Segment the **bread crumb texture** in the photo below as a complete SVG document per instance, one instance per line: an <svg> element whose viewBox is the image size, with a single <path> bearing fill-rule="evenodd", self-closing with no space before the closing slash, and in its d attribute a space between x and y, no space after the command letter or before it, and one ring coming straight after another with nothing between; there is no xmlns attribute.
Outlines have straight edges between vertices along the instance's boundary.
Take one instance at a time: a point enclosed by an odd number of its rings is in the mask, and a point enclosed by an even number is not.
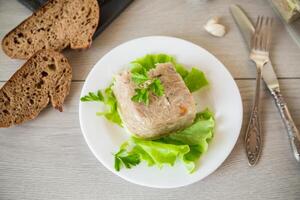
<svg viewBox="0 0 300 200"><path fill-rule="evenodd" d="M51 102L52 106L61 111L62 111L62 105L66 97L69 93L72 75L72 70L66 58L61 53L50 50L40 50L29 59L6 83L0 90L0 127L8 127L15 124L19 124L34 118Z"/></svg>
<svg viewBox="0 0 300 200"><path fill-rule="evenodd" d="M91 44L93 35L98 25L99 17L99 8L97 0L51 0L31 16L24 21L4 37L2 41L2 47L5 53L10 57L20 59L29 59L36 51L43 49L50 49L60 51L67 47L74 49L83 49L88 48Z"/></svg>

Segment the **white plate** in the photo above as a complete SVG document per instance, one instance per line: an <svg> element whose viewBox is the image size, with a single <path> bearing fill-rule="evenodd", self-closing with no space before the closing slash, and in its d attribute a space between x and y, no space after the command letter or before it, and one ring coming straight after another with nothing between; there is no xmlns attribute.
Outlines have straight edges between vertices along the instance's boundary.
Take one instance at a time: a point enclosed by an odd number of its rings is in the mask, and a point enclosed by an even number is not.
<svg viewBox="0 0 300 200"><path fill-rule="evenodd" d="M190 42L177 38L157 36L136 39L125 43L115 48L108 53L101 59L97 63L89 74L81 92L81 96L93 91L107 87L110 83L114 74L125 68L132 60L150 53L164 53L172 55L176 57L178 62L183 64L188 67L195 66L204 71L208 78L211 86L195 95L201 109L208 107L215 111L216 127L214 138L209 145L208 151L201 157L199 167L194 173L188 174L184 167L180 163L176 163L174 167L165 166L161 169L154 167L148 167L143 163L129 170L124 168L119 172L115 172L113 153L118 151L119 146L130 137L125 130L107 121L103 117L99 117L94 114L102 108L98 103L90 102L86 103L79 102L79 115L81 128L86 141L92 152L103 165L112 172L130 182L145 186L159 188L173 188L187 185L200 180L207 176L217 169L228 156L236 143L240 131L242 120L242 106L240 94L237 86L232 77L222 63L206 50Z"/></svg>

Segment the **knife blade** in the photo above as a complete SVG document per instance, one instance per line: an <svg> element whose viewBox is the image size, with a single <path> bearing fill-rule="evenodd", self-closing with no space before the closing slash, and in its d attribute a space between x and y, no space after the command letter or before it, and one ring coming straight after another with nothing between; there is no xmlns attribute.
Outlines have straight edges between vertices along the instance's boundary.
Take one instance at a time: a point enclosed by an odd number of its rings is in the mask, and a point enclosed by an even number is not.
<svg viewBox="0 0 300 200"><path fill-rule="evenodd" d="M240 31L246 43L249 50L250 50L250 47L251 37L255 30L254 31L254 27L251 21L242 9L237 5L231 5L230 8L231 13L234 19L237 24Z"/></svg>
<svg viewBox="0 0 300 200"><path fill-rule="evenodd" d="M279 84L278 80L273 67L270 60L262 69L262 73L263 79L267 86L275 102L285 126L287 131L291 147L295 160L300 163L300 133L295 124L290 113L286 103L280 91ZM244 38L249 50L250 50L250 44L251 36L254 31L254 27L251 21L242 9L237 5L231 5L230 8L231 13L235 21L238 26L240 31Z"/></svg>
<svg viewBox="0 0 300 200"><path fill-rule="evenodd" d="M250 52L250 45L251 37L254 32L254 27L251 21L241 7L235 4L230 6L230 10L233 17L246 43L249 50ZM263 67L262 72L263 79L270 91L274 89L275 88L279 88L279 83L273 67L271 61L270 61Z"/></svg>

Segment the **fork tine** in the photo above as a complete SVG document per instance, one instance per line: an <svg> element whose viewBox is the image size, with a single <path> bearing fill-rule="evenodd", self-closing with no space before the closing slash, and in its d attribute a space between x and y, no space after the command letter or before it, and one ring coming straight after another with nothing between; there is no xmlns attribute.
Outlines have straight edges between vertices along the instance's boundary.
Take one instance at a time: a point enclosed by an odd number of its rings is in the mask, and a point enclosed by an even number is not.
<svg viewBox="0 0 300 200"><path fill-rule="evenodd" d="M255 28L255 33L256 33L258 29L257 28L260 22L260 17L262 16L258 16L256 21Z"/></svg>
<svg viewBox="0 0 300 200"><path fill-rule="evenodd" d="M265 28L264 33L265 37L264 40L264 50L267 51L268 51L269 47L270 35L270 24L271 20L268 16L265 23Z"/></svg>
<svg viewBox="0 0 300 200"><path fill-rule="evenodd" d="M259 16L257 19L255 27L255 31L252 37L251 45L253 50L267 51L269 50L271 41L272 23L273 19L268 17Z"/></svg>
<svg viewBox="0 0 300 200"><path fill-rule="evenodd" d="M259 24L258 25L257 29L258 33L260 33L262 29L264 18L264 16L260 16Z"/></svg>
<svg viewBox="0 0 300 200"><path fill-rule="evenodd" d="M267 36L266 47L266 51L269 51L271 43L272 34L272 30L273 18L269 18L268 22L269 22L267 25Z"/></svg>
<svg viewBox="0 0 300 200"><path fill-rule="evenodd" d="M261 30L262 39L261 43L262 41L262 49L260 50L264 51L268 51L269 49L271 37L271 18L267 17L265 21Z"/></svg>
<svg viewBox="0 0 300 200"><path fill-rule="evenodd" d="M264 42L263 44L264 40L264 21L265 21L263 16L261 16L260 25L259 23L258 32L259 38L258 36L259 40L259 47L258 49L262 50L264 47Z"/></svg>
<svg viewBox="0 0 300 200"><path fill-rule="evenodd" d="M266 19L263 24L262 27L261 31L262 39L261 44L262 42L262 46L261 50L263 51L266 51L267 47L268 33L268 27L269 19L267 16Z"/></svg>
<svg viewBox="0 0 300 200"><path fill-rule="evenodd" d="M251 49L256 49L257 39L257 28L260 20L260 16L258 16L255 24L255 32L253 34L251 38Z"/></svg>
<svg viewBox="0 0 300 200"><path fill-rule="evenodd" d="M258 16L255 27L255 31L252 37L252 48L255 49L261 49L261 30L263 22L263 18L262 16Z"/></svg>

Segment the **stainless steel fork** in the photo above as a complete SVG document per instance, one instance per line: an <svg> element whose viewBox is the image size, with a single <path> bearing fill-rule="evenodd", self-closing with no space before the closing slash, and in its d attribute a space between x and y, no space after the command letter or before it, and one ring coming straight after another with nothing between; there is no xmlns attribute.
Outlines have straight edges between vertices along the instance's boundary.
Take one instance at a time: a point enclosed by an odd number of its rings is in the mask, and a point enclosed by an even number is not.
<svg viewBox="0 0 300 200"><path fill-rule="evenodd" d="M246 152L250 166L254 166L257 162L259 158L262 148L262 136L261 132L260 111L259 105L260 99L260 87L262 76L262 69L269 60L269 51L271 39L271 33L272 19L267 17L259 16L256 23L255 27L255 31L251 39L251 48L250 59L255 62L257 67L256 86L255 96L252 110L249 123L247 129L245 136L245 140Z"/></svg>

